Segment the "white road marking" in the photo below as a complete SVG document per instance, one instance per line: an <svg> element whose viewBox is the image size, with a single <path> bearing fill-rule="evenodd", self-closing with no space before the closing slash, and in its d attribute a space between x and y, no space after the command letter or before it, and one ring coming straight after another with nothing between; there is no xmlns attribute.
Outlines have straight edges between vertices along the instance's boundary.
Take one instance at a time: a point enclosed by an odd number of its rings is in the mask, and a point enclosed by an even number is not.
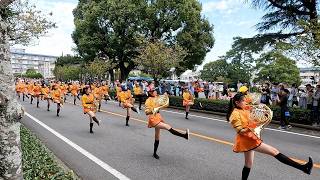
<svg viewBox="0 0 320 180"><path fill-rule="evenodd" d="M82 154L104 169L110 173L118 179L123 180L130 180L130 179L121 173L92 154L76 144L70 140L54 130L36 118L29 114L30 113L25 112L25 116L26 115L34 121L50 132L69 145Z"/></svg>
<svg viewBox="0 0 320 180"><path fill-rule="evenodd" d="M318 139L320 139L320 137L318 136L309 135L305 134L292 132L269 128L264 128L267 130L279 132L283 133L296 135L300 136L313 138ZM197 115L189 114L189 116L205 119L211 120L212 121L216 121L220 122L227 123L226 120L219 119L213 118L202 116ZM166 110L162 110L160 111L167 112L175 114L184 115L184 113L182 113L175 111ZM116 103L118 102L112 101L110 102Z"/></svg>

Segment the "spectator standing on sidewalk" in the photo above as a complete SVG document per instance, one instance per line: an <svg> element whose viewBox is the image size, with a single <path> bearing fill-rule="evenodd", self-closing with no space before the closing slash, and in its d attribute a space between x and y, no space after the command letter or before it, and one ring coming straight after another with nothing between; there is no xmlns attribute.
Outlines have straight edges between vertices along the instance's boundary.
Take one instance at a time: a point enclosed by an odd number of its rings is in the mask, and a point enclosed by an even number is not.
<svg viewBox="0 0 320 180"><path fill-rule="evenodd" d="M320 85L317 85L316 88L316 90L313 96L313 121L312 119L313 123L313 126L320 126L319 112L319 108L320 94Z"/></svg>
<svg viewBox="0 0 320 180"><path fill-rule="evenodd" d="M308 110L312 110L313 97L313 93L312 86L309 84L306 85L307 99L307 108Z"/></svg>
<svg viewBox="0 0 320 180"><path fill-rule="evenodd" d="M205 82L204 85L204 93L207 100L209 96L209 86L208 82Z"/></svg>
<svg viewBox="0 0 320 180"><path fill-rule="evenodd" d="M288 129L292 127L289 123L289 117L290 117L288 105L288 96L290 93L288 89L284 89L280 91L279 96L277 100L278 103L280 107L280 114L281 112L280 119L280 125L279 129L283 129L284 130L288 128Z"/></svg>
<svg viewBox="0 0 320 180"><path fill-rule="evenodd" d="M276 83L275 82L272 86L271 91L271 97L272 105L276 105L277 104L277 100L279 91L279 88L278 88Z"/></svg>
<svg viewBox="0 0 320 180"><path fill-rule="evenodd" d="M305 109L307 109L307 92L306 94L305 90L301 89L302 90L298 90L299 103L299 107Z"/></svg>
<svg viewBox="0 0 320 180"><path fill-rule="evenodd" d="M291 100L291 107L295 106L294 105L298 106L298 91L297 86L296 84L292 84L291 91L290 90L290 95L289 99Z"/></svg>
<svg viewBox="0 0 320 180"><path fill-rule="evenodd" d="M265 104L269 106L270 104L270 98L271 100L270 93L269 84L267 83L265 83L262 88L261 91L261 96L260 103Z"/></svg>

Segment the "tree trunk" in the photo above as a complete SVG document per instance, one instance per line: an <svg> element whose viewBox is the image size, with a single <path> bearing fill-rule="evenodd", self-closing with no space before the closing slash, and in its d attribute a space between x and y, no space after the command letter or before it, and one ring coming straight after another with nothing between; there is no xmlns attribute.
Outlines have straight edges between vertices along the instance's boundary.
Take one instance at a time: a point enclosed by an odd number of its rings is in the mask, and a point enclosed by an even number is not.
<svg viewBox="0 0 320 180"><path fill-rule="evenodd" d="M114 70L112 69L108 71L110 72L109 73L111 82L114 82L115 80L114 74Z"/></svg>
<svg viewBox="0 0 320 180"><path fill-rule="evenodd" d="M20 123L19 121L23 115L23 111L21 105L17 101L15 97L14 89L14 81L10 61L10 57L8 39L8 28L6 20L4 18L3 14L0 13L0 80L1 84L0 89L0 179L23 179L22 170L21 148L20 145Z"/></svg>

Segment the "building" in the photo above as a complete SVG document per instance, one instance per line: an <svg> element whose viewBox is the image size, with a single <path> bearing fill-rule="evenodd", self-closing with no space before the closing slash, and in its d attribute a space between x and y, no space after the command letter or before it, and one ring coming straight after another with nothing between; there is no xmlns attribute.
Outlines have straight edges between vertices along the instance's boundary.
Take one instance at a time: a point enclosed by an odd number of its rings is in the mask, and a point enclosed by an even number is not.
<svg viewBox="0 0 320 180"><path fill-rule="evenodd" d="M44 78L52 78L54 77L53 72L54 66L55 68L55 63L58 57L45 55L37 54L26 53L24 49L11 49L11 62L12 66L13 74L21 74L25 73L28 69L33 69L42 74Z"/></svg>
<svg viewBox="0 0 320 180"><path fill-rule="evenodd" d="M186 71L180 75L180 80L188 81L191 80L195 81L193 80L198 80L200 77L200 73L201 72L197 71L188 70Z"/></svg>
<svg viewBox="0 0 320 180"><path fill-rule="evenodd" d="M320 67L318 66L316 67L310 67L304 68L300 68L300 76L302 81L302 85L311 84L313 85L318 83L320 80Z"/></svg>

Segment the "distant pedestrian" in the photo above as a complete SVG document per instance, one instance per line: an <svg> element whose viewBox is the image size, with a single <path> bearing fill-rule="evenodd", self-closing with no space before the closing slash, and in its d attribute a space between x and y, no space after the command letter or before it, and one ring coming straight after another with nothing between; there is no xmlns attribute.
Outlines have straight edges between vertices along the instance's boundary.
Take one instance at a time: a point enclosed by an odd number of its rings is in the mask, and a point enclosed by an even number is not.
<svg viewBox="0 0 320 180"><path fill-rule="evenodd" d="M313 96L313 110L312 108L313 113L313 117L312 121L314 126L320 126L319 112L320 96L320 85L317 85L316 88L316 90Z"/></svg>
<svg viewBox="0 0 320 180"><path fill-rule="evenodd" d="M271 101L270 93L269 84L267 83L265 83L262 88L261 91L261 96L260 103L268 105L270 105L270 99Z"/></svg>
<svg viewBox="0 0 320 180"><path fill-rule="evenodd" d="M285 89L280 91L280 95L277 101L280 107L280 125L279 129L283 129L284 130L288 128L290 129L292 127L289 123L289 119L290 115L288 105L288 94L290 93L288 89Z"/></svg>

